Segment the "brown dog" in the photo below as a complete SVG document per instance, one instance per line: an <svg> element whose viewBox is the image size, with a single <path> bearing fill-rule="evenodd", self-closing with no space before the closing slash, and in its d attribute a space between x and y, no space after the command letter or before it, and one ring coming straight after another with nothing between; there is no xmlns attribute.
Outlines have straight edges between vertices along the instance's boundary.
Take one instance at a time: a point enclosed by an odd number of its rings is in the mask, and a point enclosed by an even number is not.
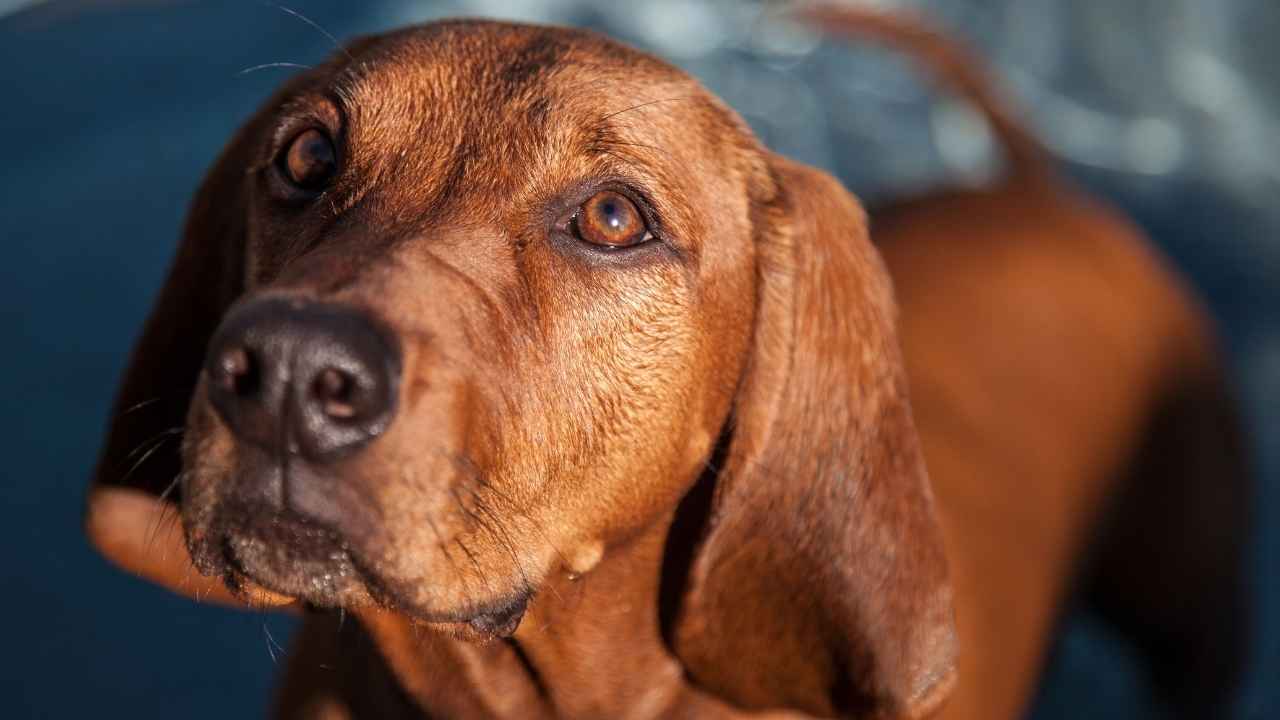
<svg viewBox="0 0 1280 720"><path fill-rule="evenodd" d="M1091 529L1151 423L1174 406L1176 429L1201 398L1219 395L1205 322L1179 285L1124 224L1054 182L1031 142L998 111L977 75L937 38L875 14L848 11L825 20L902 43L988 112L1011 153L1008 181L994 190L931 199L876 218L897 301L858 204L833 178L768 153L732 112L676 68L587 32L474 21L436 23L361 41L287 85L237 134L198 193L178 258L133 357L89 504L88 533L107 556L132 571L195 597L352 610L359 622L308 611L278 708L282 716L579 717L731 717L756 710L856 717L1014 717L1027 701L1055 615ZM1115 533L1142 574L1118 573L1116 598L1138 598L1123 582L1158 576L1160 562ZM182 531L157 524L158 497L179 500ZM1167 628L1158 597L1127 607ZM1204 465L1173 486L1195 495ZM181 458L155 442L182 431ZM1195 433L1178 450L1195 454L1206 445ZM1194 577L1178 562L1161 581Z"/></svg>

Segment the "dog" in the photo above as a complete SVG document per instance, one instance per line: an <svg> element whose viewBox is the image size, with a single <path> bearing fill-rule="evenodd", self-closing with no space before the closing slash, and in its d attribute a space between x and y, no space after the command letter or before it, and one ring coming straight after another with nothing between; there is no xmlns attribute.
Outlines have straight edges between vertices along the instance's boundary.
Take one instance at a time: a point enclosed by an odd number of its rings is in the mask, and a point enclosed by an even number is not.
<svg viewBox="0 0 1280 720"><path fill-rule="evenodd" d="M984 113L1007 157L1004 178L987 189L943 192L876 210L871 218L835 178L767 151L733 111L672 65L590 32L487 21L443 21L355 41L325 64L291 79L234 136L195 196L177 256L127 369L88 503L86 531L99 551L129 571L200 600L294 609L305 616L275 708L280 717L730 718L735 717L1005 718L1025 710L1057 618L1077 585L1153 652L1195 713L1220 700L1240 654L1240 582L1231 563L1241 538L1243 454L1209 321L1191 294L1128 222L1058 177L1034 140L1014 121L965 52L915 20L844 7L807 11L811 22L896 45Z"/></svg>

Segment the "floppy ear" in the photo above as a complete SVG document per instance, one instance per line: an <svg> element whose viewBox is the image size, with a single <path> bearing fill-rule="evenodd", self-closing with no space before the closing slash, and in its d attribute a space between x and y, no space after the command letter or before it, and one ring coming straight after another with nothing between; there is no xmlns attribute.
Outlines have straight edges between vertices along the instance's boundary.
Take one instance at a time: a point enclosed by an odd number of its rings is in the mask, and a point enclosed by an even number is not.
<svg viewBox="0 0 1280 720"><path fill-rule="evenodd" d="M676 651L697 683L749 709L786 706L815 714L881 718L920 717L936 710L953 684L956 648L950 586L930 488L909 408L905 376L894 328L894 308L888 276L867 236L865 215L856 200L832 177L776 156L770 161L776 193L757 210L758 301L753 351L734 412L733 430L724 465L717 479L707 531L694 562L675 631Z"/></svg>
<svg viewBox="0 0 1280 720"><path fill-rule="evenodd" d="M191 570L180 527L172 514L181 464L180 447L188 406L202 366L208 340L243 285L247 213L246 176L251 168L256 119L241 130L221 155L199 189L188 216L180 248L137 343L112 410L105 446L100 456L88 498L85 526L91 541L108 558L125 569L176 590L192 594L214 593L214 599L226 599L222 585Z"/></svg>

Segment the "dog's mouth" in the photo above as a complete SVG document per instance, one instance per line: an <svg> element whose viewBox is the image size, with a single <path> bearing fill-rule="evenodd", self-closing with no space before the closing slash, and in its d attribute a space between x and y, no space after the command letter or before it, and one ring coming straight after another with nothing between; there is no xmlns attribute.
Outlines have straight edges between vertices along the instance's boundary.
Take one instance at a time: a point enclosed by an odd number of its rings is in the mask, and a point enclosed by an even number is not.
<svg viewBox="0 0 1280 720"><path fill-rule="evenodd" d="M265 512L242 508L224 508L222 520L199 552L193 553L202 572L221 575L234 591L252 583L273 592L292 597L316 607L348 607L367 603L371 601L370 584L359 568L349 548L337 532L291 512Z"/></svg>
<svg viewBox="0 0 1280 720"><path fill-rule="evenodd" d="M414 620L460 638L482 640L509 636L516 631L534 594L533 588L522 588L496 600L452 613L422 612L405 602L366 564L337 531L291 511L266 511L244 507L224 507L214 528L192 551L198 569L204 574L221 576L231 590L245 596L250 586L292 598L314 609L377 607L401 612Z"/></svg>

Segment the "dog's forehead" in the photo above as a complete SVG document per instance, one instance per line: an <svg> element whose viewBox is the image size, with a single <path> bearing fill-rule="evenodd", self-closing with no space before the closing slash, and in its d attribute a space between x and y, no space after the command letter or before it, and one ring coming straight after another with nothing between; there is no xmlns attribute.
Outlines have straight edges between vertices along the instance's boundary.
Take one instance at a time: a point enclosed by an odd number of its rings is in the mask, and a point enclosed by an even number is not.
<svg viewBox="0 0 1280 720"><path fill-rule="evenodd" d="M487 213L494 203L466 203L469 198L503 198L503 207L531 207L568 187L594 178L625 177L653 191L660 206L666 198L693 198L700 186L688 168L723 166L727 148L735 146L732 113L690 76L665 62L590 31L485 21L448 21L419 26L357 41L337 61L334 71L321 78L346 117L347 159L352 179L368 190L366 208L389 207L399 214L445 222L449 206ZM669 208L671 223L679 225L688 208Z"/></svg>
<svg viewBox="0 0 1280 720"><path fill-rule="evenodd" d="M423 121L465 124L472 133L509 125L538 129L554 114L561 124L579 114L582 122L591 121L591 114L624 110L632 105L677 95L681 97L705 95L698 84L683 72L658 59L590 31L486 21L449 21L423 25L365 40L351 50L351 61L334 81L336 92L367 122ZM668 108L669 113L688 112L687 108Z"/></svg>

